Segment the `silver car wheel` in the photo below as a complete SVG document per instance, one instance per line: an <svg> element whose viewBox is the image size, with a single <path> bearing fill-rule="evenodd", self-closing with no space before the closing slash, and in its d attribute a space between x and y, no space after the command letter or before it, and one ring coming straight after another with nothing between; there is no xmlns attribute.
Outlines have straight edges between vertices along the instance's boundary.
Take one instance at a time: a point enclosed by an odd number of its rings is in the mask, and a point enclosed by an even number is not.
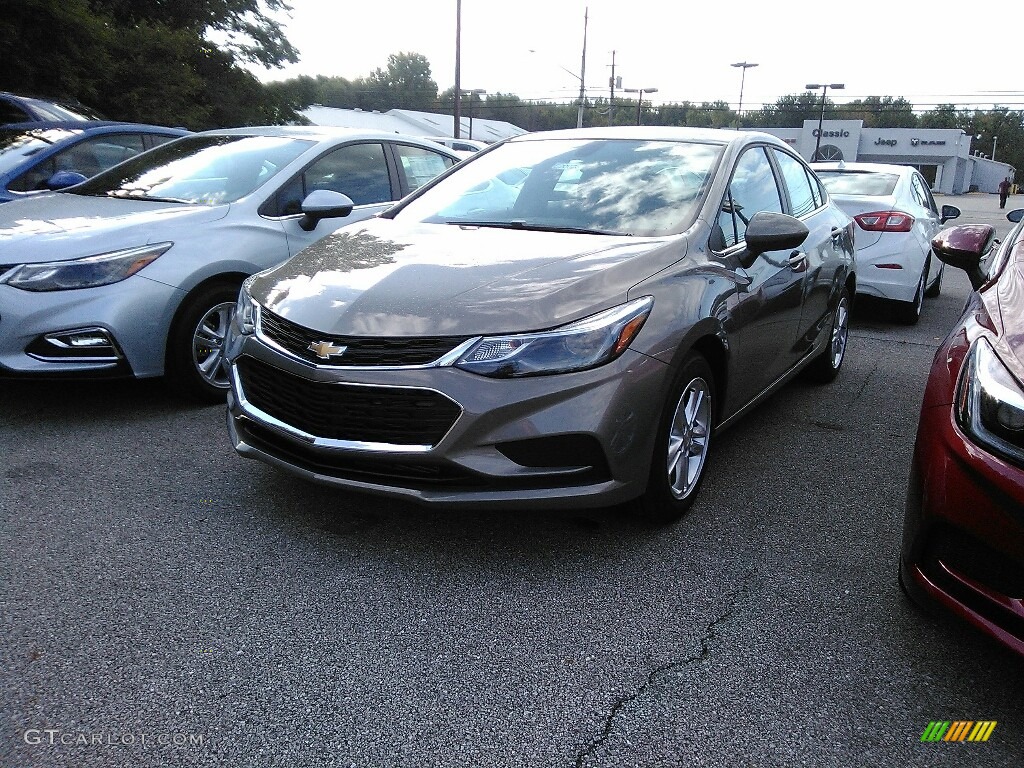
<svg viewBox="0 0 1024 768"><path fill-rule="evenodd" d="M838 369L842 362L847 344L849 329L848 325L849 307L847 298L843 295L837 308L833 326L831 342L831 362L833 369Z"/></svg>
<svg viewBox="0 0 1024 768"><path fill-rule="evenodd" d="M200 377L209 385L218 388L227 389L229 385L227 375L223 365L225 339L235 306L234 302L223 302L212 307L203 316L197 325L193 334L192 351L192 360Z"/></svg>
<svg viewBox="0 0 1024 768"><path fill-rule="evenodd" d="M684 388L678 402L669 428L667 464L668 483L673 497L679 500L684 499L696 488L709 447L711 426L711 394L709 384L702 378L694 378Z"/></svg>

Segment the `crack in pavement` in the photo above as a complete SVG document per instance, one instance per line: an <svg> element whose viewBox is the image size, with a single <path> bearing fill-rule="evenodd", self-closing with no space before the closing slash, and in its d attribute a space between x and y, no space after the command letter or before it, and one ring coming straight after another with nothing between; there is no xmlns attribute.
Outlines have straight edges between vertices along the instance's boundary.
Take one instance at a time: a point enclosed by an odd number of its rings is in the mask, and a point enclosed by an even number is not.
<svg viewBox="0 0 1024 768"><path fill-rule="evenodd" d="M709 623L700 641L700 651L683 659L666 663L652 670L645 681L633 693L619 698L613 705L606 719L602 732L577 754L576 768L582 768L588 757L592 757L598 748L609 739L617 716L628 704L638 699L654 686L657 678L670 671L680 669L693 663L705 661L711 654L710 642L718 626L731 617L741 600L748 592L751 579L756 570L752 568L744 573L739 587L725 594L728 602L724 611Z"/></svg>

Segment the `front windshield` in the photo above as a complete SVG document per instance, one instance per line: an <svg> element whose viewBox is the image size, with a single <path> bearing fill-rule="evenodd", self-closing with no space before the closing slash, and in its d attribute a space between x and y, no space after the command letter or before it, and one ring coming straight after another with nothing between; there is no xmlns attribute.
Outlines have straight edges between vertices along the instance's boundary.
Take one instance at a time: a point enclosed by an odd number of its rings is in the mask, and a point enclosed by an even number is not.
<svg viewBox="0 0 1024 768"><path fill-rule="evenodd" d="M396 212L395 218L456 225L538 229L620 235L659 236L682 232L692 224L723 148L719 145L691 142L602 139L556 139L512 141L465 163L444 180Z"/></svg>
<svg viewBox="0 0 1024 768"><path fill-rule="evenodd" d="M57 142L74 135L73 131L62 129L16 129L0 131L0 174L5 174L21 165L24 161Z"/></svg>
<svg viewBox="0 0 1024 768"><path fill-rule="evenodd" d="M182 138L162 145L125 162L68 191L74 194L214 205L233 202L253 192L314 144L308 140L280 137L224 135L196 135Z"/></svg>

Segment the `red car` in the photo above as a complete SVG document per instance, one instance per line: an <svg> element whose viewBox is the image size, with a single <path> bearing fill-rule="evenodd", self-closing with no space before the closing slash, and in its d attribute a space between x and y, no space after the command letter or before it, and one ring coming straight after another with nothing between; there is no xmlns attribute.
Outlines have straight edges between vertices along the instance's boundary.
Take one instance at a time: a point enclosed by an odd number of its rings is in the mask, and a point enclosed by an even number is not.
<svg viewBox="0 0 1024 768"><path fill-rule="evenodd" d="M941 231L932 242L934 253L945 263L966 270L974 288L959 321L938 349L931 369L922 406L908 488L899 574L901 587L917 602L945 607L1024 656L1024 223L1024 210L1018 208L1006 216L1017 225L990 255L995 230L988 225L962 225Z"/></svg>

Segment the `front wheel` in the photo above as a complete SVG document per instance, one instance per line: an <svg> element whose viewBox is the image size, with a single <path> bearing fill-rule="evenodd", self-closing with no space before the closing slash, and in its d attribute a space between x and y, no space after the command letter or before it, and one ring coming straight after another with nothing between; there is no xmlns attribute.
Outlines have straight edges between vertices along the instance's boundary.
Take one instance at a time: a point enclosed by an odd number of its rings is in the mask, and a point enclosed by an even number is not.
<svg viewBox="0 0 1024 768"><path fill-rule="evenodd" d="M844 360L848 342L850 307L850 298L848 290L844 287L840 292L839 299L834 313L828 346L810 363L804 371L806 378L817 383L827 383L833 381L838 375Z"/></svg>
<svg viewBox="0 0 1024 768"><path fill-rule="evenodd" d="M644 495L635 502L633 509L635 515L649 522L663 524L676 521L690 508L701 485L712 436L717 397L713 372L705 358L698 354L692 353L683 360L669 393L657 432L647 489Z"/></svg>
<svg viewBox="0 0 1024 768"><path fill-rule="evenodd" d="M167 375L172 384L194 399L209 403L223 402L229 387L228 376L223 364L225 339L233 314L239 290L238 286L223 284L208 287L188 299L168 338Z"/></svg>

